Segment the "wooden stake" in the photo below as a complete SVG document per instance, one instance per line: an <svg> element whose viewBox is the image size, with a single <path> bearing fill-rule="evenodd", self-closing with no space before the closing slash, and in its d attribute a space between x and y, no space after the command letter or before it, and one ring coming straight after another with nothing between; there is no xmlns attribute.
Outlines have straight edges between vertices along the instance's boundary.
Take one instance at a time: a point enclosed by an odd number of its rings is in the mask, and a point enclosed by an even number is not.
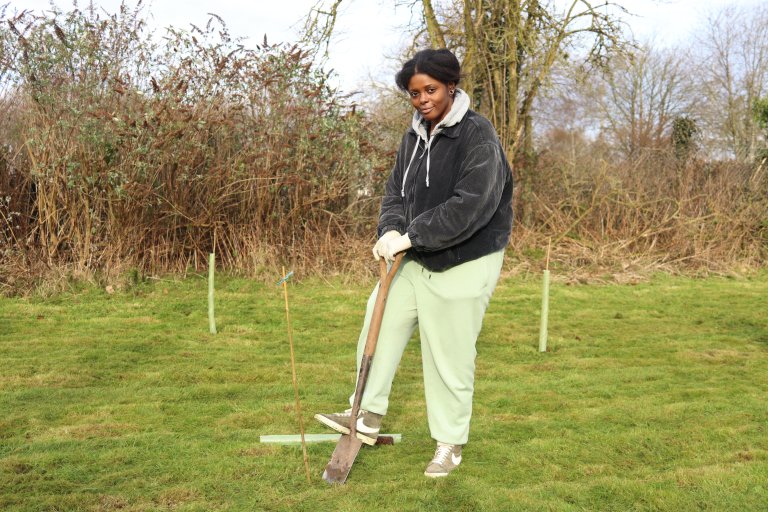
<svg viewBox="0 0 768 512"><path fill-rule="evenodd" d="M288 298L287 283L288 278L292 275L292 272L286 275L284 266L282 269L283 278L279 281L283 284L287 325L290 351L290 358L292 374L292 379L295 397L295 403L299 424L304 463L307 481L311 482L309 465L302 414L300 404L295 364L295 360L290 319Z"/></svg>
<svg viewBox="0 0 768 512"><path fill-rule="evenodd" d="M217 333L214 310L214 285L215 263L215 253L209 253L209 265L208 288L208 308L209 330L212 335Z"/></svg>
<svg viewBox="0 0 768 512"><path fill-rule="evenodd" d="M549 264L551 244L551 239L550 239L547 250L546 262L545 269L543 273L542 296L540 331L539 342L539 352L546 352L547 348L548 322L549 300L549 285L550 277L548 268Z"/></svg>
<svg viewBox="0 0 768 512"><path fill-rule="evenodd" d="M297 444L301 442L301 435L289 434L287 435L261 435L259 439L260 443L275 444ZM337 433L333 434L324 433L318 434L311 434L305 434L305 443L337 442L342 435ZM394 434L382 433L377 436L376 445L390 445L402 442L402 434L398 433Z"/></svg>

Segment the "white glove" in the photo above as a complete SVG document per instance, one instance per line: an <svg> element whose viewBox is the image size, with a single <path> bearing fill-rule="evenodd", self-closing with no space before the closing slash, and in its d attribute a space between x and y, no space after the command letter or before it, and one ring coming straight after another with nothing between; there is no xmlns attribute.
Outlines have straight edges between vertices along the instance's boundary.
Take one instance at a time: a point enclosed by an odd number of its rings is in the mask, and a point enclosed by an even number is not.
<svg viewBox="0 0 768 512"><path fill-rule="evenodd" d="M377 261L384 256L384 249L388 241L401 236L399 232L395 230L391 230L383 234L379 239L374 246L372 250L374 258Z"/></svg>
<svg viewBox="0 0 768 512"><path fill-rule="evenodd" d="M394 261L395 255L412 247L408 233L388 241L385 246L382 254L387 262Z"/></svg>

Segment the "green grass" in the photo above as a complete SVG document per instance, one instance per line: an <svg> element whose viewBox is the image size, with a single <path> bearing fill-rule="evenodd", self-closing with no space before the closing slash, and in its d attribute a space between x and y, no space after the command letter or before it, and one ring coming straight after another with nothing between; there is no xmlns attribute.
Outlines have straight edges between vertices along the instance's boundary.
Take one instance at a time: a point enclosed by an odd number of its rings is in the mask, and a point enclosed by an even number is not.
<svg viewBox="0 0 768 512"><path fill-rule="evenodd" d="M217 335L208 334L205 280L198 277L179 282L161 282L110 295L92 287L47 299L0 299L0 509L5 511L286 510L313 511L407 510L636 511L756 511L768 508L768 273L745 279L658 277L637 286L552 284L549 353L537 353L540 298L539 280L507 279L499 284L479 341L474 417L463 465L447 479L432 482L421 475L434 449L426 424L418 342L409 345L397 376L384 431L403 433L402 444L363 449L345 486L329 487L319 477L334 447L327 443L308 446L313 482L306 483L300 446L260 445L258 435L297 433L282 289L233 278L220 277L217 292ZM342 409L354 379L353 352L370 284L349 287L339 282L292 282L289 291L303 413L308 432L326 432L311 419L314 412Z"/></svg>

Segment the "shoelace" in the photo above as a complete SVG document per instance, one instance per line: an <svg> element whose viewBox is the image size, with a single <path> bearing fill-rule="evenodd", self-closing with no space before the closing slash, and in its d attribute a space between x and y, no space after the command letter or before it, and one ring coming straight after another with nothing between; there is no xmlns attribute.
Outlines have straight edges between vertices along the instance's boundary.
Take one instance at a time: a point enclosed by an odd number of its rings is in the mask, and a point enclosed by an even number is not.
<svg viewBox="0 0 768 512"><path fill-rule="evenodd" d="M453 448L454 447L446 445L438 446L433 459L432 462L436 464L441 465L445 463L452 452Z"/></svg>

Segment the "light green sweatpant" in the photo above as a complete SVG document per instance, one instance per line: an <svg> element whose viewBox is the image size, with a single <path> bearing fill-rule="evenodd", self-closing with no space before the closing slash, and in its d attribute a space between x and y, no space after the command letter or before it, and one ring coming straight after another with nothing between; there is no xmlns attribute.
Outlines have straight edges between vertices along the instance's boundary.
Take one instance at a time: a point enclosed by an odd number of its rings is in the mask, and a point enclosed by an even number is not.
<svg viewBox="0 0 768 512"><path fill-rule="evenodd" d="M377 346L360 408L379 414L386 414L393 380L405 348L418 324L420 334L425 394L430 434L436 441L462 445L467 443L472 407L476 350L475 345L481 329L483 317L498 280L503 260L503 250L440 272L432 272L410 258L405 257L391 284ZM363 328L358 341L357 356L358 372L378 288L378 284L369 299Z"/></svg>

